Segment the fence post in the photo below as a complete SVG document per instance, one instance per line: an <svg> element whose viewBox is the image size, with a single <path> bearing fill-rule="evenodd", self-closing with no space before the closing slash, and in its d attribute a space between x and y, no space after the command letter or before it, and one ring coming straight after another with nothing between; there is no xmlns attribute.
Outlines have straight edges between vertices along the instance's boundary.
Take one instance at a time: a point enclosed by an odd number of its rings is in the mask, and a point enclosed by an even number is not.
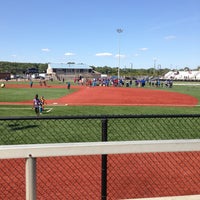
<svg viewBox="0 0 200 200"><path fill-rule="evenodd" d="M36 158L34 158L30 155L29 154L29 158L26 159L26 200L36 200Z"/></svg>
<svg viewBox="0 0 200 200"><path fill-rule="evenodd" d="M102 200L106 200L107 198L107 156L108 155L104 154L102 156L102 177L101 181L102 179L101 194ZM102 140L103 142L107 141L107 126L108 120L106 119L102 119Z"/></svg>

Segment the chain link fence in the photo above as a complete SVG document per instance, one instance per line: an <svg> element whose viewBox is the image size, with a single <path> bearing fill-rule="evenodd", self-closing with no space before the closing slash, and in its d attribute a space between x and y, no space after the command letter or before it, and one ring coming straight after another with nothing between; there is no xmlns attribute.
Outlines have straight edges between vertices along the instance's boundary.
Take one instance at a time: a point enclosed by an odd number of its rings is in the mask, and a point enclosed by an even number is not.
<svg viewBox="0 0 200 200"><path fill-rule="evenodd" d="M200 194L200 152L187 152L171 153L150 153L106 155L105 159L107 168L106 181L104 184L108 187L102 189L102 164L104 159L101 155L37 158L37 199L96 199L115 199L136 198ZM37 118L33 117L15 118L0 118L0 145L38 144L59 143L93 142L108 141L125 141L158 140L200 139L200 115L121 115L119 116L87 116L43 117ZM25 199L25 192L26 188L25 177L25 159L2 159L0 162L0 199ZM102 193L106 193L106 197L102 197Z"/></svg>

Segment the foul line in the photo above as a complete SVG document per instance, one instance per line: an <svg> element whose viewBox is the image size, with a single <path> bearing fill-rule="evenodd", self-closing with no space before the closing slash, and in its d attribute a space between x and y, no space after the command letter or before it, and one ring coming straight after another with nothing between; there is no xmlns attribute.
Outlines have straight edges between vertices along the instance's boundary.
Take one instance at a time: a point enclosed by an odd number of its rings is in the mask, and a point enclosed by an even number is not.
<svg viewBox="0 0 200 200"><path fill-rule="evenodd" d="M25 108L22 107L20 108L18 107L14 108L10 107L12 108L8 107L1 107L0 105L0 111L1 109L4 110L31 110L32 108L33 107L30 108L23 107ZM46 112L49 112L54 109L52 108L46 108Z"/></svg>
<svg viewBox="0 0 200 200"><path fill-rule="evenodd" d="M46 112L48 113L53 110L53 108L49 108Z"/></svg>

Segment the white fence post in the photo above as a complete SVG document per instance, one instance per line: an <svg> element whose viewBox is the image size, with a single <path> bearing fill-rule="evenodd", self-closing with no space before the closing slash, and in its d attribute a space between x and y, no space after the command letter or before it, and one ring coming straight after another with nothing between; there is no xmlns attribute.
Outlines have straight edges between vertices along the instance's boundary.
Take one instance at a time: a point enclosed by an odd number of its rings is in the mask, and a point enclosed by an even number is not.
<svg viewBox="0 0 200 200"><path fill-rule="evenodd" d="M29 154L29 158L26 159L26 200L36 200L36 158L34 158L30 155Z"/></svg>

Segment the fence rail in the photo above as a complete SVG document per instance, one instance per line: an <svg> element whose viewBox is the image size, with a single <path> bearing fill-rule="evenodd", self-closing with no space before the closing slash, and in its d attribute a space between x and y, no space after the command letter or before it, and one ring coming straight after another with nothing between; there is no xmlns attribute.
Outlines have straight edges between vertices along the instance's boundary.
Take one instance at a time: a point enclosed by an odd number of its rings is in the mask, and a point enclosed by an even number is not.
<svg viewBox="0 0 200 200"><path fill-rule="evenodd" d="M139 153L147 153L170 152L185 152L200 151L200 139L192 140L166 140L158 141L160 140L152 141L135 141L113 142L101 142L81 143L77 143L43 144L21 145L5 145L0 146L0 159L22 158L37 157L49 157L64 156L91 155L116 154Z"/></svg>

